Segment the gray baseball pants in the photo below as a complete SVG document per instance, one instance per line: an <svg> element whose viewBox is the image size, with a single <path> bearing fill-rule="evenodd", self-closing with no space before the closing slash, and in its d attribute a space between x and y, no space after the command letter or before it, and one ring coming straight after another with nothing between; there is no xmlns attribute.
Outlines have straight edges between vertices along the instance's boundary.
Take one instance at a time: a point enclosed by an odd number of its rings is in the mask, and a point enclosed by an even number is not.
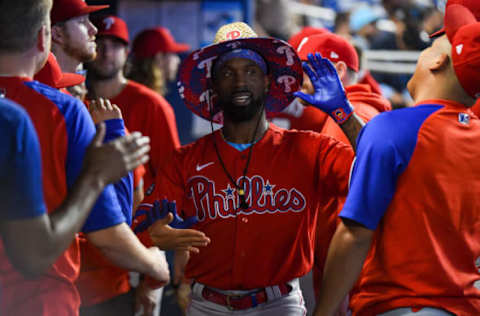
<svg viewBox="0 0 480 316"><path fill-rule="evenodd" d="M231 311L228 307L205 300L202 295L204 284L194 283L192 290L191 304L187 310L187 316L210 316L233 315L260 316L306 316L306 310L298 278L287 283L293 288L290 292L283 296L279 295L278 287L274 286L266 288L268 301L253 308ZM225 291L215 290L222 293L235 295L248 293L248 291Z"/></svg>

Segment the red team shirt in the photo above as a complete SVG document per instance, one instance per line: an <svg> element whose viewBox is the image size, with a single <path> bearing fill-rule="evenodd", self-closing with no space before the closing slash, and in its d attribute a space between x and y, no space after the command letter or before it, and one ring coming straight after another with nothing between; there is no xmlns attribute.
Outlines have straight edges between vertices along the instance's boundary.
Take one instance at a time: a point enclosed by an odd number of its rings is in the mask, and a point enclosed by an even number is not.
<svg viewBox="0 0 480 316"><path fill-rule="evenodd" d="M318 296L318 294L323 274L324 265L328 250L329 245L339 221L338 215L345 200L345 195L332 197L325 207L332 216L322 221L318 221L317 238L315 249L315 263L313 268L314 288ZM349 145L349 141L339 125L335 121L322 111L312 106L306 106L300 105L303 109L300 115L295 115L295 111L288 113L283 113L280 117L287 118L290 122L290 128L301 130L312 130L332 137L337 140ZM391 110L390 102L379 94L375 93L369 85L363 84L356 84L345 87L345 91L348 99L354 107L354 112L365 122L370 121L373 117L382 112Z"/></svg>
<svg viewBox="0 0 480 316"><path fill-rule="evenodd" d="M144 190L148 190L151 185L159 167L165 165L165 159L170 156L174 149L179 147L179 141L173 109L163 97L147 87L133 81L128 81L121 93L110 100L112 104L116 104L121 110L127 129L132 132L139 131L144 135L149 136L151 149L149 162L145 165ZM100 303L129 291L130 287L128 271L114 265L97 249L86 241L81 243L82 259L82 270L77 284L82 300L82 306L89 306ZM153 202L152 197L146 195L144 202Z"/></svg>
<svg viewBox="0 0 480 316"><path fill-rule="evenodd" d="M22 105L27 111L32 120L38 136L41 148L44 198L49 212L57 208L65 199L68 187L72 185L81 169L85 149L93 138L95 129L90 117L84 106L77 100L54 89L27 78L0 77L0 85L6 92L6 96ZM77 315L80 302L77 291L73 283L79 273L80 261L78 242L76 239L46 273L35 279L26 279L12 267L2 250L0 257L1 315L60 315L73 316ZM125 219L113 186L109 185L100 196L82 231L88 232L123 223Z"/></svg>
<svg viewBox="0 0 480 316"><path fill-rule="evenodd" d="M313 261L313 243L317 217L321 220L329 215L320 211L321 206L333 194L346 194L350 167L354 154L349 147L330 138L310 132L288 131L271 124L268 131L254 146L246 178L242 177L249 150L239 151L224 141L220 130L176 151L171 161L157 178L156 198L174 200L182 217L198 216L199 222L192 227L202 231L213 241L197 254L192 254L186 269L186 276L211 287L223 289L251 289L284 283L309 271ZM237 209L239 195L221 167L214 148L214 139L227 169L241 187L245 188L247 203L251 206L247 210Z"/></svg>
<svg viewBox="0 0 480 316"><path fill-rule="evenodd" d="M150 144L151 148L149 161L146 165L146 173L144 179L144 187L147 191L154 181L158 169L164 164L166 159L174 149L178 148L180 145L174 112L169 103L159 94L143 85L130 80L119 95L111 99L111 103L116 105L121 109L123 118L126 126L131 132L139 131L144 135L150 137Z"/></svg>
<svg viewBox="0 0 480 316"><path fill-rule="evenodd" d="M460 316L478 315L480 308L480 195L480 145L480 122L470 109L461 104L444 100L429 100L415 107L385 113L374 118L362 131L358 140L357 157L353 171L349 195L340 216L360 223L371 229L376 229L373 242L358 282L352 294L350 304L355 316L370 316L400 307L438 307Z"/></svg>

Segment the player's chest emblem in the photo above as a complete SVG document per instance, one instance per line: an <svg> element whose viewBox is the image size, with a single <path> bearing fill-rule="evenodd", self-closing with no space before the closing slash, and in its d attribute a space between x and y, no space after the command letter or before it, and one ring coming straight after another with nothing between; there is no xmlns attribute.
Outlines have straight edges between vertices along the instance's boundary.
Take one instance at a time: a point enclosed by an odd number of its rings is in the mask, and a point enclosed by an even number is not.
<svg viewBox="0 0 480 316"><path fill-rule="evenodd" d="M208 215L209 219L234 217L238 214L248 214L255 213L259 214L268 213L301 212L306 208L306 198L300 191L295 188L281 188L260 176L257 175L250 178L246 177L241 177L236 180L239 187L244 189L247 203L250 207L247 209L239 209L239 201L237 189L229 184L224 188L216 188L214 182L207 178L202 176L196 176L189 179L187 187L188 197L193 201L199 221L204 221Z"/></svg>

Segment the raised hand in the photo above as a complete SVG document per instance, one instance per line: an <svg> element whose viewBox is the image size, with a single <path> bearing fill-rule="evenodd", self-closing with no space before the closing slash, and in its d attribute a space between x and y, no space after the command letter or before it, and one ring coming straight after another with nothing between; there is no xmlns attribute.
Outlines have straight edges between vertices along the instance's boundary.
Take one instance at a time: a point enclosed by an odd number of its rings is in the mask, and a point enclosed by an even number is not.
<svg viewBox="0 0 480 316"><path fill-rule="evenodd" d="M102 98L98 98L94 100L91 100L89 107L89 111L95 124L97 124L106 120L113 119L118 119L122 118L121 110L117 105L113 104L107 99Z"/></svg>
<svg viewBox="0 0 480 316"><path fill-rule="evenodd" d="M295 96L316 107L330 115L337 123L342 124L350 117L353 111L353 108L347 98L344 89L333 64L327 58L322 58L319 53L315 53L315 55L309 54L308 57L309 63L304 62L302 65L304 70L310 78L315 91L312 95L303 93L299 91L294 93Z"/></svg>
<svg viewBox="0 0 480 316"><path fill-rule="evenodd" d="M140 133L136 132L114 140L106 144L102 144L105 134L105 124L101 122L98 126L96 135L87 149L83 164L83 169L87 172L102 180L106 184L115 182L119 180L129 172L138 166L147 162L149 158L148 153L150 149L149 138L141 135Z"/></svg>

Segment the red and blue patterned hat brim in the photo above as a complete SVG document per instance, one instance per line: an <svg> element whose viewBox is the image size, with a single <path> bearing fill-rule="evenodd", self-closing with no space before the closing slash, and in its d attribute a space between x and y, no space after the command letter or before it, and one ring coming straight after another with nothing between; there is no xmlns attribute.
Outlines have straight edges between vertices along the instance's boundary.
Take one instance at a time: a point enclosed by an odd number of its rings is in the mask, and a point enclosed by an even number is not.
<svg viewBox="0 0 480 316"><path fill-rule="evenodd" d="M268 117L273 117L276 113L280 112L292 102L294 98L293 93L299 90L302 84L303 76L303 71L300 60L295 51L288 43L277 39L256 37L258 38L244 38L221 42L192 52L184 61L181 66L179 72L178 90L187 107L193 112L203 118L223 125L223 113L212 96L213 91L210 85L212 72L212 66L217 58L223 54L235 49L250 49L261 55L267 61L270 84L265 103L265 108Z"/></svg>

